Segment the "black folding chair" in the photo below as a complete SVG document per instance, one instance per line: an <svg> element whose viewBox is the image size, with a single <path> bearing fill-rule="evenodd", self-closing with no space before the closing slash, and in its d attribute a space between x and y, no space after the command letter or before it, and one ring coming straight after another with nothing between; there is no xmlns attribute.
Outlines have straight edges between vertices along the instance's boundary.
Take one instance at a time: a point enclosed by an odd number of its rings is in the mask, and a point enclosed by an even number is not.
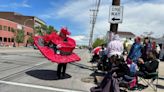
<svg viewBox="0 0 164 92"><path fill-rule="evenodd" d="M155 92L157 92L157 88L156 85L158 85L159 69L159 65L158 63L158 67L156 71L157 72L147 73L143 75L137 75L139 76L141 81L142 81L147 85L151 87ZM156 60L159 62L160 62L160 60Z"/></svg>

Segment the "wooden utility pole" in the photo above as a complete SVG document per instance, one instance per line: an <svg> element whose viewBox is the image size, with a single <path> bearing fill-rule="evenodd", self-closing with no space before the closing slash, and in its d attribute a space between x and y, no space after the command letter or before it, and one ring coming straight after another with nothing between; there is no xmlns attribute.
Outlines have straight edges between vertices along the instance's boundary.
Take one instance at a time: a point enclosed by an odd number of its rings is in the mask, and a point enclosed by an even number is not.
<svg viewBox="0 0 164 92"><path fill-rule="evenodd" d="M118 24L112 24L111 22L110 27L110 31L114 33L117 33L118 29ZM112 3L112 5L119 6L120 6L120 0L113 0Z"/></svg>
<svg viewBox="0 0 164 92"><path fill-rule="evenodd" d="M93 32L94 30L97 17L97 15L98 13L101 0L96 0L96 3L95 8L90 10L92 14L91 17L91 22L90 20L91 24L91 29L89 43L89 47L92 48L93 41L92 43L93 36Z"/></svg>

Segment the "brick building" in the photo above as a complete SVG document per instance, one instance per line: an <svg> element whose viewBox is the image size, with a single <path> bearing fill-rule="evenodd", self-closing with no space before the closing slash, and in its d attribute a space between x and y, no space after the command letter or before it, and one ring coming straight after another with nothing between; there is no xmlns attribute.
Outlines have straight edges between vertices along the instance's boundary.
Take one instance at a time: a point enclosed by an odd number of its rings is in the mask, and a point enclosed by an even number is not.
<svg viewBox="0 0 164 92"><path fill-rule="evenodd" d="M44 25L46 25L45 22L38 18L33 16L27 16L23 15L13 12L0 12L0 46L13 46L14 42L16 46L18 45L15 40L16 35L17 35L15 31L18 30L23 30L24 32L25 37L24 38L24 42L19 45L21 46L25 46L30 35L34 35L34 27Z"/></svg>

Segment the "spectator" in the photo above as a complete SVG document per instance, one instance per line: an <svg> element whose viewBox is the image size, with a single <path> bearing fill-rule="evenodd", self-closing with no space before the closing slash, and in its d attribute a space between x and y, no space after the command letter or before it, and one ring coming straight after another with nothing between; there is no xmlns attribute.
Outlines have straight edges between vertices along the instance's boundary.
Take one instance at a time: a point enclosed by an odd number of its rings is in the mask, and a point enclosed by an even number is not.
<svg viewBox="0 0 164 92"><path fill-rule="evenodd" d="M147 61L147 56L150 50L152 50L152 46L149 38L147 37L144 38L144 39L142 51L142 56L141 56L144 61Z"/></svg>
<svg viewBox="0 0 164 92"><path fill-rule="evenodd" d="M148 59L146 60L149 60L145 62L142 58L139 58L139 70L138 75L144 76L148 76L148 73L151 73L156 72L157 69L159 64L158 60L156 58L156 52L153 50L149 52L148 55Z"/></svg>
<svg viewBox="0 0 164 92"><path fill-rule="evenodd" d="M111 57L113 55L119 55L120 56L123 52L124 47L123 49L123 43L121 42L118 34L115 34L112 39L109 43L107 49L107 53L108 57Z"/></svg>
<svg viewBox="0 0 164 92"><path fill-rule="evenodd" d="M133 62L137 64L138 58L141 57L142 53L141 52L142 47L141 42L141 38L140 37L136 37L135 40L135 41L132 46L127 58L128 59L129 59Z"/></svg>

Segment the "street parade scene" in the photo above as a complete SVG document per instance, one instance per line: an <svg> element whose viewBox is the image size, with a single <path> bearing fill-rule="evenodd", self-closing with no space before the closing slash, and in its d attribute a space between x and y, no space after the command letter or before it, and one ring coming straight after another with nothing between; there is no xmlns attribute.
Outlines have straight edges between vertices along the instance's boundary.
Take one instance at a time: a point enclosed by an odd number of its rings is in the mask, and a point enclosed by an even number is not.
<svg viewBox="0 0 164 92"><path fill-rule="evenodd" d="M163 25L164 13L160 10L164 9L164 0L14 0L1 0L0 7L0 92L164 92L164 27Z"/></svg>

